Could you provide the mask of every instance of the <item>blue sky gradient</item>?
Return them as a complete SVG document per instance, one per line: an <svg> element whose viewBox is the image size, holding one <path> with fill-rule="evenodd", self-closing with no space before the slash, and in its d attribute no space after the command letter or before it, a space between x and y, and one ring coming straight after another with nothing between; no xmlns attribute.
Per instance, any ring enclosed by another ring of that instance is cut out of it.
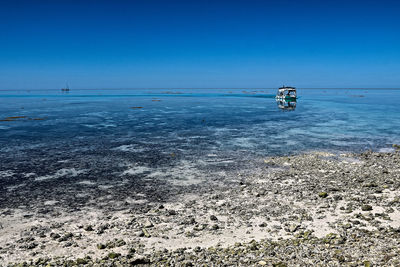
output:
<svg viewBox="0 0 400 267"><path fill-rule="evenodd" d="M0 89L47 89L63 87L67 79L71 88L75 88L212 87L275 87L286 84L302 87L400 87L400 4L396 1L202 1L21 1L0 1Z"/></svg>

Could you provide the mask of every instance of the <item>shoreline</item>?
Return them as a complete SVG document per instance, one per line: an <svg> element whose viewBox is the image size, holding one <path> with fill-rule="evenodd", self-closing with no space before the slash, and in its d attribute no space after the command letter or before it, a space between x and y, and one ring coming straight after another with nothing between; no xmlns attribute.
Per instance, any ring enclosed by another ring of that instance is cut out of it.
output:
<svg viewBox="0 0 400 267"><path fill-rule="evenodd" d="M400 151L388 153L367 151L362 153L331 154L326 152L315 152L290 156L263 158L262 167L253 172L226 176L223 180L210 178L190 186L176 189L179 193L167 200L128 198L123 202L103 200L107 210L81 206L74 212L63 209L50 213L33 213L23 210L5 208L0 210L0 262L5 266L32 260L32 265L38 266L52 263L99 264L119 264L125 265L146 264L177 265L186 266L204 264L288 266L309 264L358 265L362 264L393 265L400 264L398 242L400 235ZM57 203L50 200L43 205L57 209Z"/></svg>

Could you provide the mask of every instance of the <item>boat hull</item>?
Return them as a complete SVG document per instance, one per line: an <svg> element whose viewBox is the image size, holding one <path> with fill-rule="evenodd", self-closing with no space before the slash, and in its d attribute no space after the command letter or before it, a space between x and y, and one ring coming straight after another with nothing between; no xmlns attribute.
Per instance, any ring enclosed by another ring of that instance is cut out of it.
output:
<svg viewBox="0 0 400 267"><path fill-rule="evenodd" d="M296 101L297 97L287 96L276 96L276 99L279 100L292 101Z"/></svg>

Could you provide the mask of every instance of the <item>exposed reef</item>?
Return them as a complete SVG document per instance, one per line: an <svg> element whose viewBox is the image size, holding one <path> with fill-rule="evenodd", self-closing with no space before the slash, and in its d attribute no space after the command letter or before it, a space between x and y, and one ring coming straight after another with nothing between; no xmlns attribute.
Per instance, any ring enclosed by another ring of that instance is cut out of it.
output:
<svg viewBox="0 0 400 267"><path fill-rule="evenodd" d="M0 261L6 266L32 266L84 265L105 266L148 265L193 266L213 265L296 266L312 265L331 266L398 266L400 262L400 152L380 153L368 151L360 154L333 154L318 152L286 157L261 158L253 171L247 171L243 168L218 177L207 177L199 182L190 184L179 184L165 178L159 179L150 168L134 168L129 171L123 166L109 172L116 180L121 179L122 186L100 187L89 180L95 172L93 166L75 166L62 172L53 173L54 179L59 179L59 186L64 186L64 195L54 196L43 184L51 180L34 180L37 175L31 173L26 183L30 183L33 190L42 190L43 198L26 196L30 204L11 200L3 202L0 211ZM14 171L1 172L2 179L11 179L18 176ZM64 180L77 179L76 188L68 186ZM11 190L24 190L24 184ZM11 194L6 194L10 198L16 197Z"/></svg>

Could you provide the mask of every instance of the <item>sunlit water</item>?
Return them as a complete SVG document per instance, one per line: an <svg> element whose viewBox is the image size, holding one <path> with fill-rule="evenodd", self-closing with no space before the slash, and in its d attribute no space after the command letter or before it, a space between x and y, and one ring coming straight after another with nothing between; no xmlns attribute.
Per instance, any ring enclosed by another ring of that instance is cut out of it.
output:
<svg viewBox="0 0 400 267"><path fill-rule="evenodd" d="M49 145L71 141L87 139L89 146L97 147L99 142L117 143L121 142L139 150L148 149L149 145L160 145L171 151L182 150L186 153L196 153L200 150L209 153L215 150L242 150L263 155L270 155L294 153L310 150L323 149L350 151L385 148L400 141L400 92L395 90L299 90L300 97L294 111L289 112L279 109L272 90L191 90L73 90L67 94L57 90L49 91L0 91L0 113L2 117L23 116L28 117L0 123L0 139L2 151L11 150L16 146Z"/></svg>
<svg viewBox="0 0 400 267"><path fill-rule="evenodd" d="M163 177L191 182L194 178L214 176L242 166L253 159L269 156L293 154L316 150L336 152L356 152L368 149L390 151L392 144L400 142L400 90L298 90L299 98L294 109L280 109L275 99L275 90L205 90L144 89L140 90L72 90L67 93L56 90L0 91L0 164L0 184L5 191L28 185L36 187L36 183L50 183L56 180L71 183L70 177L74 177L73 183L88 185L101 179L103 187L112 186L112 181L126 182L126 177L153 179Z"/></svg>

